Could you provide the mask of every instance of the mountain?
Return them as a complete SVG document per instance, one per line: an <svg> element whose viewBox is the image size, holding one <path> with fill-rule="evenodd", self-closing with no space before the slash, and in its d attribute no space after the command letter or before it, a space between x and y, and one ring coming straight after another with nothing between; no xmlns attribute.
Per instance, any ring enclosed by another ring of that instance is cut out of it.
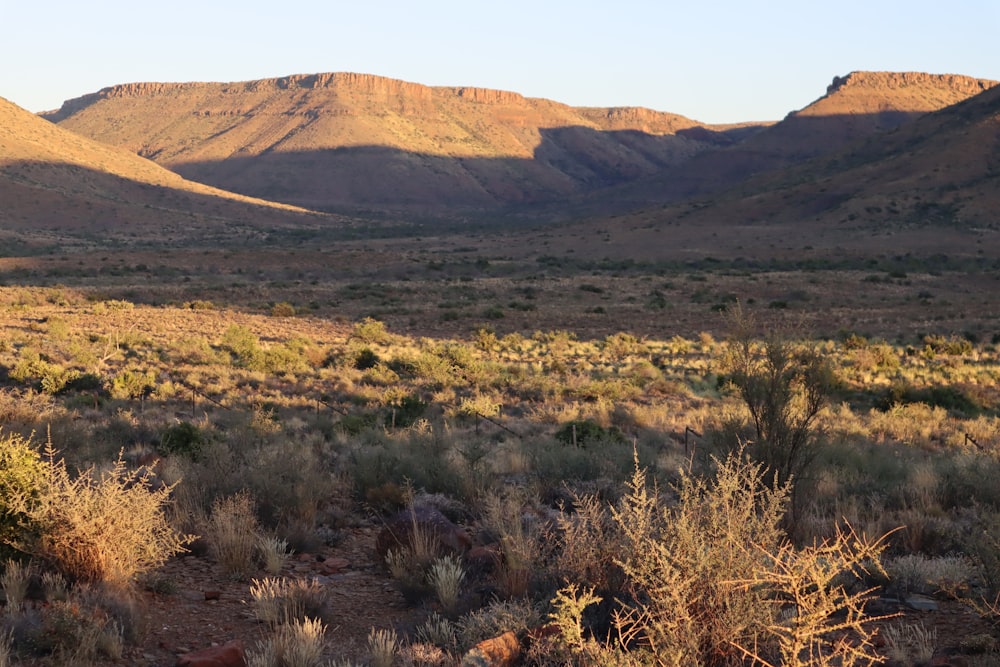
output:
<svg viewBox="0 0 1000 667"><path fill-rule="evenodd" d="M45 117L72 131L137 153L192 180L252 196L326 211L388 210L435 214L543 203L581 215L612 212L706 196L737 186L754 175L775 171L834 152L855 141L892 130L923 114L946 107L992 87L996 82L961 76L915 73L855 72L835 79L824 96L774 125L708 126L682 116L640 108L575 108L510 92L474 88L432 87L371 75L344 73L305 75L235 83L139 83L114 86L68 102Z"/></svg>
<svg viewBox="0 0 1000 667"><path fill-rule="evenodd" d="M741 255L780 254L785 250L802 259L802 248L851 252L898 254L908 252L941 253L974 256L989 249L994 254L1000 228L996 213L1000 208L1000 87L995 86L961 102L924 115L888 132L878 133L835 152L785 170L754 176L732 189L702 200L644 210L616 220L622 245L637 252L652 246L660 230L700 229L703 237L689 244L692 253L713 254L723 245Z"/></svg>
<svg viewBox="0 0 1000 667"><path fill-rule="evenodd" d="M69 102L45 117L76 133L135 152L193 180L249 195L321 210L379 208L433 211L494 207L527 202L550 201L651 175L758 131L760 124L711 127L678 115L637 108L574 108L553 101L523 97L517 93L477 88L431 87L365 74L331 73L232 83L142 83L114 86Z"/></svg>
<svg viewBox="0 0 1000 667"><path fill-rule="evenodd" d="M108 239L153 234L165 241L175 238L180 242L193 231L210 232L227 228L315 223L319 220L310 212L227 192L190 181L135 154L82 137L53 124L0 97L0 217L0 228L10 235L29 233L34 239L47 234L54 239L67 232Z"/></svg>
<svg viewBox="0 0 1000 667"><path fill-rule="evenodd" d="M858 141L894 130L928 113L948 107L996 86L998 82L957 75L940 75L910 72L853 72L844 77L836 77L823 96L800 110L791 113L784 119L732 146L698 155L679 167L665 170L649 178L619 189L618 196L633 202L635 207L694 198L705 198L740 185L755 175L778 171L820 156L832 154Z"/></svg>

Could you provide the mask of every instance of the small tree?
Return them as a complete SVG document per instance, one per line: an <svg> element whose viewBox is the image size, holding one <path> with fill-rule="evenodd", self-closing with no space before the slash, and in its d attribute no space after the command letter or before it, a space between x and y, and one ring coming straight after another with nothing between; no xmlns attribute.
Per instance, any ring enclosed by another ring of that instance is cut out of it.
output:
<svg viewBox="0 0 1000 667"><path fill-rule="evenodd" d="M738 306L731 311L732 332L723 366L748 411L756 437L748 448L748 453L770 471L770 483L782 486L796 479L800 481L816 456L819 434L816 422L818 414L827 401L833 385L833 373L828 363L815 351L798 346L778 335L770 335L760 339L754 338L755 324L753 318ZM796 491L797 484L792 490L791 510L794 518L800 496Z"/></svg>

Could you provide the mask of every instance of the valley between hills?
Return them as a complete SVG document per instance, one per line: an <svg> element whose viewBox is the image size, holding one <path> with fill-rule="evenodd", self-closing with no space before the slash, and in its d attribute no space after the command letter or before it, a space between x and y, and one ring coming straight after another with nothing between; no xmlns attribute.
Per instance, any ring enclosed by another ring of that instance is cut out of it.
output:
<svg viewBox="0 0 1000 667"><path fill-rule="evenodd" d="M475 87L433 87L361 73L321 73L242 82L122 83L35 115L0 97L0 553L6 559L0 665L329 665L784 664L1000 665L1000 501L994 481L1000 470L1000 85L990 80L912 72L851 72L783 119L717 125L638 107L592 108ZM100 507L147 522L116 523ZM646 495L637 468L664 493ZM60 503L33 503L59 490Z"/></svg>

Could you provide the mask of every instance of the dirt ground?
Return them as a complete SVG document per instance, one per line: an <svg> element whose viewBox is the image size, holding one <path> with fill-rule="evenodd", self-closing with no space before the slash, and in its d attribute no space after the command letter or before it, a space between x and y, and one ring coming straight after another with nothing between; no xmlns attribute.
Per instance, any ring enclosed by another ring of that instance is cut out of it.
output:
<svg viewBox="0 0 1000 667"><path fill-rule="evenodd" d="M207 558L187 555L167 563L161 574L175 589L169 593L142 592L146 621L146 632L141 645L128 648L123 658L112 664L157 667L173 666L180 655L236 639L241 640L248 651L268 636L268 629L256 619L253 607L249 581L236 581L223 574L219 565ZM315 553L294 555L289 558L280 576L291 578L315 579L328 591L327 620L330 657L361 660L366 657L367 637L372 628L408 628L420 613L407 606L388 576L376 562L373 546L378 529L372 525L346 529L344 539L334 547L324 547ZM267 576L262 570L258 578Z"/></svg>
<svg viewBox="0 0 1000 667"><path fill-rule="evenodd" d="M141 645L128 648L122 659L108 664L156 667L172 667L180 655L239 638L249 651L266 638L268 629L255 618L248 583L228 579L212 560L189 555L169 562L161 573L177 586L171 594L143 592L147 629ZM282 575L291 578L316 578L328 591L328 657L366 661L368 633L374 628L394 628L404 637L427 612L409 607L381 567L375 561L373 547L378 528L370 525L349 529L340 545L289 558ZM969 638L991 636L995 629L959 601L936 600L937 610L919 611L886 600L877 605L877 613L899 613L895 617L878 622L880 626L916 627L930 636L940 665L976 664L974 656L958 656ZM893 656L881 633L876 641L886 658ZM334 564L334 568L325 567L324 563Z"/></svg>

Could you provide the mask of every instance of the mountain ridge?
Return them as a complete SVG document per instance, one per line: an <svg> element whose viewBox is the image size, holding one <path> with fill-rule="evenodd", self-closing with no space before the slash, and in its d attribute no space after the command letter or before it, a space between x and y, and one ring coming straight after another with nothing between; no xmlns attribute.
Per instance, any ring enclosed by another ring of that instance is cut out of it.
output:
<svg viewBox="0 0 1000 667"><path fill-rule="evenodd" d="M512 92L460 86L428 86L375 75L348 73L303 74L233 83L135 83L118 85L66 102L60 110L45 115L67 128L149 158L192 180L257 197L325 211L377 211L436 216L462 212L536 211L541 216L587 217L713 197L735 189L751 190L772 174L889 134L921 117L995 87L996 81L952 74L858 71L835 77L822 96L774 124L711 126L679 115L638 107L576 107Z"/></svg>
<svg viewBox="0 0 1000 667"><path fill-rule="evenodd" d="M853 141L893 129L922 114L952 104L996 83L971 77L917 73L855 72L834 79L823 96L775 124L713 126L676 114L637 107L577 107L513 92L461 86L428 86L370 74L332 72L236 82L138 83L121 84L66 102L60 110L43 115L66 128L142 155L192 180L252 196L330 212L370 209L438 214L460 211L480 211L590 199L595 211L614 207L620 193L623 208L702 196L729 188L756 173L778 170L839 149Z"/></svg>
<svg viewBox="0 0 1000 667"><path fill-rule="evenodd" d="M984 238L993 239L1000 230L994 214L1000 203L1000 87L994 85L977 95L911 121L890 133L876 136L800 165L797 169L753 178L709 200L679 204L669 209L648 209L623 218L622 227L659 226L677 224L704 226L723 221L728 225L749 230L777 225L815 230L811 243L817 246L842 244L848 235L867 237L923 235L930 249L936 241L940 251L947 236L955 253L956 239L965 239L967 254L975 254Z"/></svg>
<svg viewBox="0 0 1000 667"><path fill-rule="evenodd" d="M637 107L576 108L554 101L477 87L433 87L367 74L333 73L292 76L235 83L123 84L66 102L60 110L43 115L68 129L147 157L191 179L242 193L322 210L384 205L390 208L480 208L559 198L651 173L754 131L755 126L709 126L676 114ZM253 158L274 163L262 168ZM365 176L378 171L382 178Z"/></svg>

